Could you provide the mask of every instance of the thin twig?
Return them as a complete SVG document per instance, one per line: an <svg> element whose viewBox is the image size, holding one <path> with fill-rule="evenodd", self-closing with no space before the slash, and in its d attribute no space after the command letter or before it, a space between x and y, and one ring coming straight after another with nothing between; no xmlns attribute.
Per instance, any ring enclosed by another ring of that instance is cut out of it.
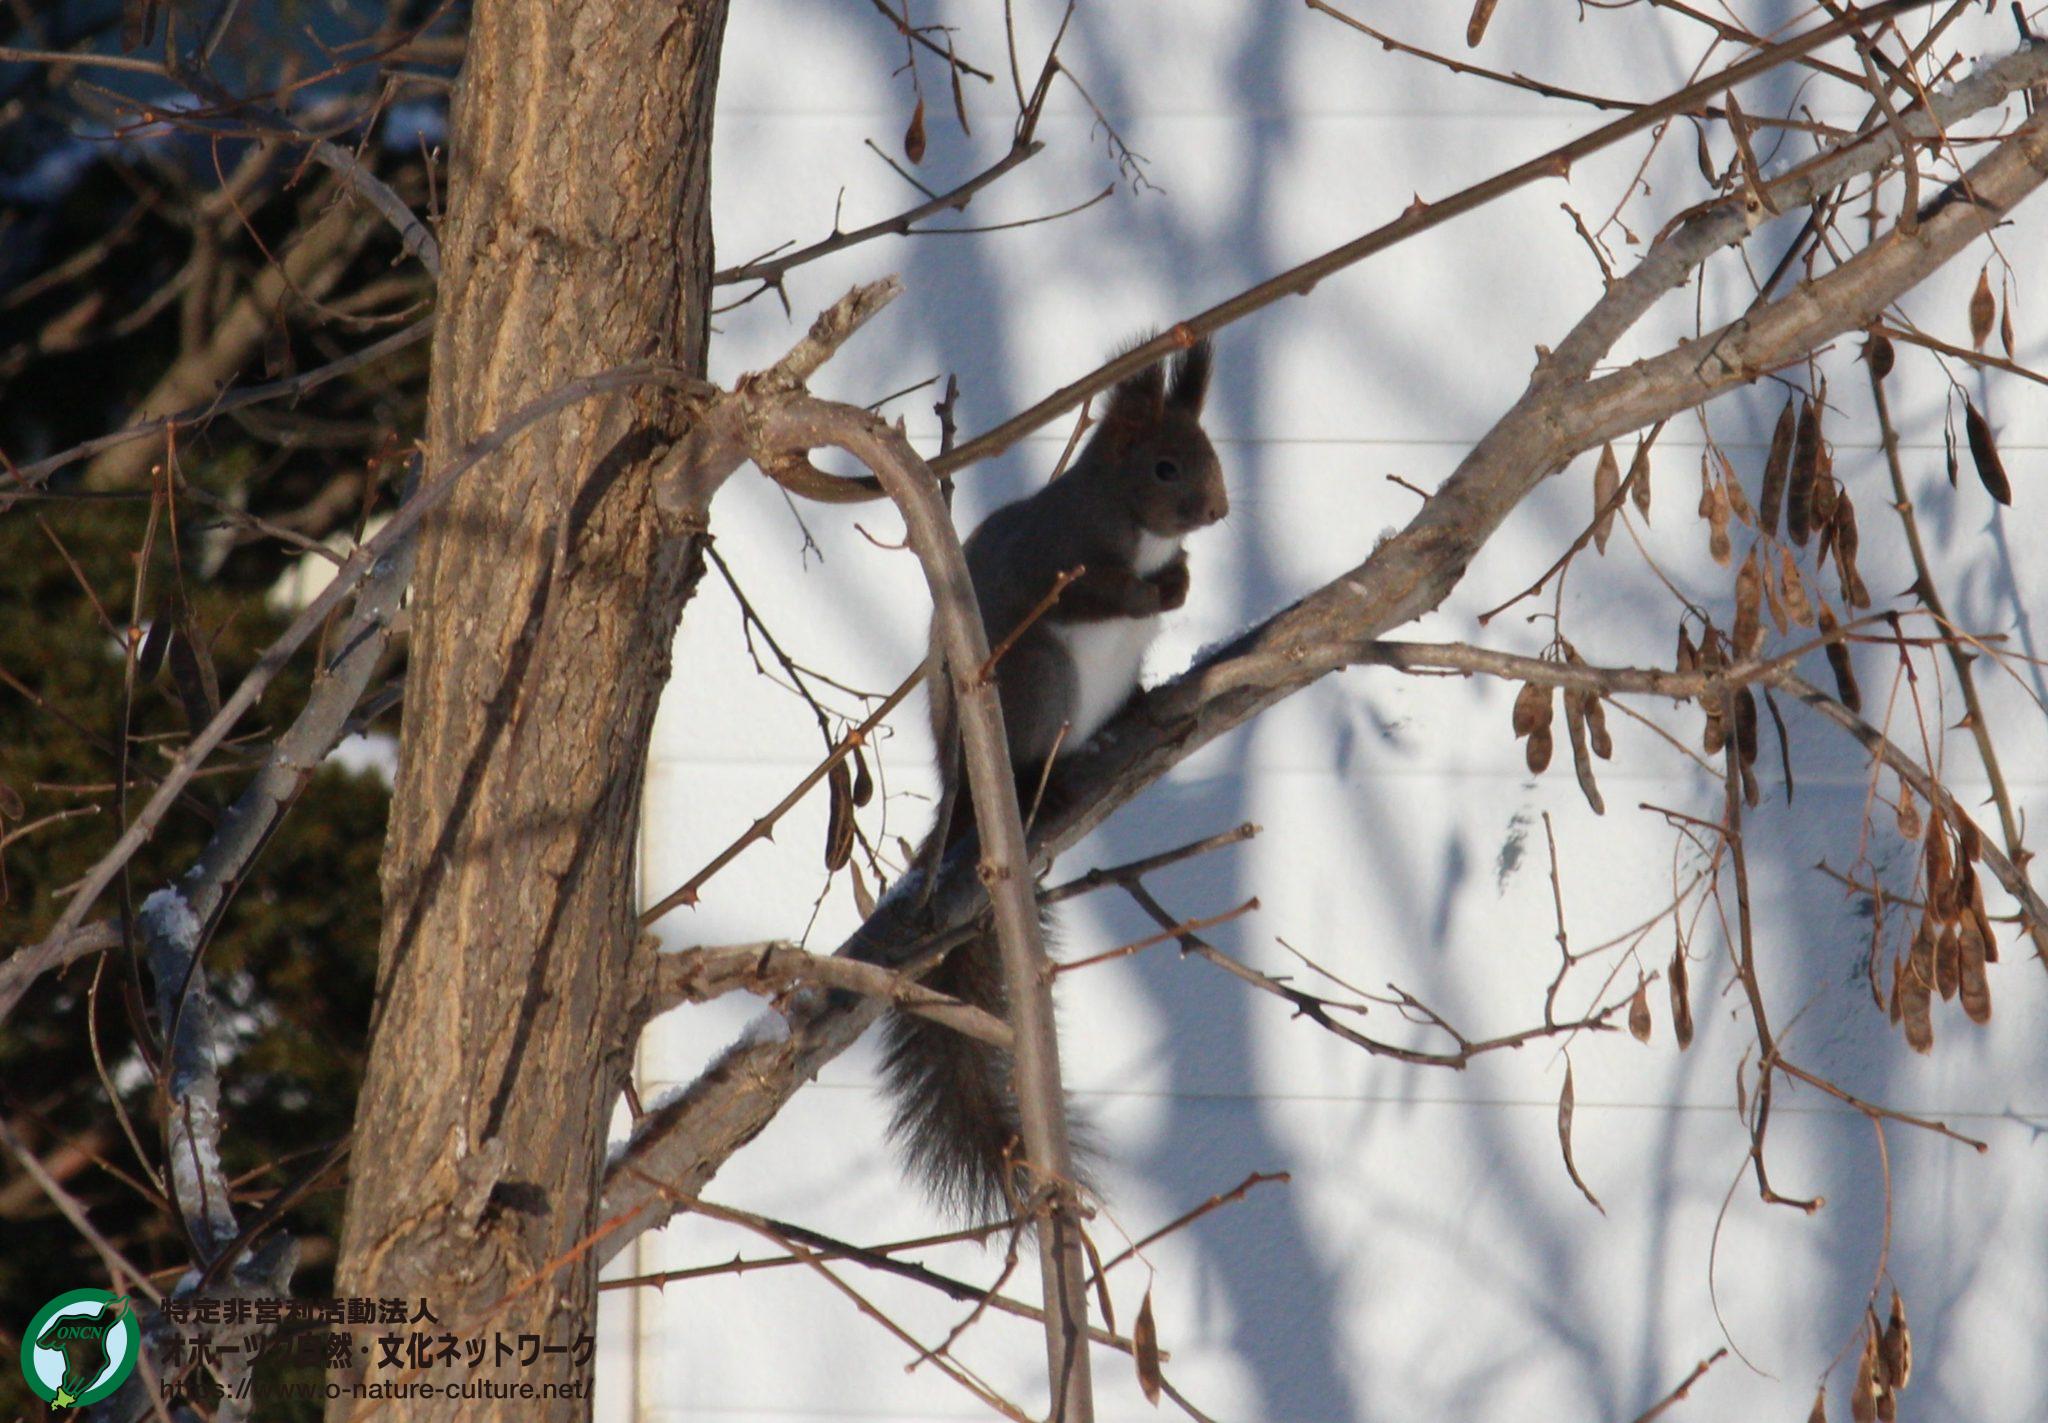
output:
<svg viewBox="0 0 2048 1423"><path fill-rule="evenodd" d="M1650 1423L1687 1397L1690 1389L1717 1363L1729 1353L1728 1348L1722 1347L1698 1363L1690 1373L1669 1393L1660 1401L1634 1419L1632 1423Z"/></svg>

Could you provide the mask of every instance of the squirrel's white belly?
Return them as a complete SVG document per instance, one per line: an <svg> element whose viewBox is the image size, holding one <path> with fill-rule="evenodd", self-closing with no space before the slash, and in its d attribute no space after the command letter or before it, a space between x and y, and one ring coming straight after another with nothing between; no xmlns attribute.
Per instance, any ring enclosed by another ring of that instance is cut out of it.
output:
<svg viewBox="0 0 2048 1423"><path fill-rule="evenodd" d="M1070 726L1059 752L1062 756L1078 750L1130 699L1137 687L1144 654L1159 628L1159 617L1120 618L1082 624L1061 625L1055 628L1073 665L1076 682L1075 704L1069 716Z"/></svg>
<svg viewBox="0 0 2048 1423"><path fill-rule="evenodd" d="M1076 693L1068 731L1059 751L1062 756L1078 751L1128 701L1137 688L1144 655L1160 628L1160 617L1116 618L1096 622L1052 625L1075 668ZM1144 578L1164 567L1180 552L1182 540L1141 533L1133 568Z"/></svg>

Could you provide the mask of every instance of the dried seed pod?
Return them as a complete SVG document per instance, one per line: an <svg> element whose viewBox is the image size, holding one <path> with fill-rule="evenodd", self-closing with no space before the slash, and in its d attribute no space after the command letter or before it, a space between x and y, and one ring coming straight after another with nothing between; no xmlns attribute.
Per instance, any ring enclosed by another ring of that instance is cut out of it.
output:
<svg viewBox="0 0 2048 1423"><path fill-rule="evenodd" d="M1931 920L1923 917L1914 939L1911 953L1896 986L1906 1041L1912 1050L1924 1054L1931 1052L1933 1041L1931 1009L1936 934Z"/></svg>
<svg viewBox="0 0 2048 1423"><path fill-rule="evenodd" d="M1602 760L1612 760L1613 745L1604 710L1603 700L1596 694L1589 694L1585 708L1590 744L1593 753Z"/></svg>
<svg viewBox="0 0 2048 1423"><path fill-rule="evenodd" d="M1881 381L1890 374L1895 364L1895 349L1889 337L1880 329L1872 328L1863 351L1864 358L1874 378Z"/></svg>
<svg viewBox="0 0 2048 1423"><path fill-rule="evenodd" d="M1856 1423L1877 1423L1877 1403L1878 1385L1876 1379L1877 1359L1876 1338L1874 1331L1866 1338L1850 1400L1852 1420Z"/></svg>
<svg viewBox="0 0 2048 1423"><path fill-rule="evenodd" d="M876 903L875 896L870 893L857 863L849 863L848 868L850 873L852 893L857 908L864 920L871 917L875 911Z"/></svg>
<svg viewBox="0 0 2048 1423"><path fill-rule="evenodd" d="M1610 537L1619 502L1618 497L1621 475L1613 444L1609 442L1603 446L1595 467L1593 483L1594 521L1592 527L1593 541L1597 551L1603 555Z"/></svg>
<svg viewBox="0 0 2048 1423"><path fill-rule="evenodd" d="M1855 678L1853 664L1846 640L1832 637L1839 632L1839 625L1826 603L1822 601L1819 608L1819 630L1823 636L1832 638L1826 645L1826 653L1841 702L1852 711L1861 710L1860 690Z"/></svg>
<svg viewBox="0 0 2048 1423"><path fill-rule="evenodd" d="M1757 522L1755 510L1750 506L1740 480L1733 465L1724 451L1716 445L1713 450L1721 475L1721 484L1725 490L1733 516L1753 528Z"/></svg>
<svg viewBox="0 0 2048 1423"><path fill-rule="evenodd" d="M1883 1385L1890 1391L1903 1391L1910 1382L1912 1363L1912 1349L1905 1306L1897 1288L1893 1291L1889 1318L1879 1342L1878 1357Z"/></svg>
<svg viewBox="0 0 2048 1423"><path fill-rule="evenodd" d="M1726 486L1718 483L1713 488L1708 518L1710 527L1709 552L1716 564L1726 568L1732 558L1732 543L1729 532L1730 502Z"/></svg>
<svg viewBox="0 0 2048 1423"><path fill-rule="evenodd" d="M1876 1398L1876 1415L1877 1423L1896 1423L1896 1395L1888 1389L1879 1388Z"/></svg>
<svg viewBox="0 0 2048 1423"><path fill-rule="evenodd" d="M1958 856L1960 861L1966 864L1975 864L1981 857L1981 838L1978 830L1973 821L1964 818L1958 827Z"/></svg>
<svg viewBox="0 0 2048 1423"><path fill-rule="evenodd" d="M1981 885L1972 873L1971 881L1970 914L1975 923L1984 944L1984 955L1986 963L1996 963L1999 959L1997 940L1984 904Z"/></svg>
<svg viewBox="0 0 2048 1423"><path fill-rule="evenodd" d="M1962 915L1960 928L1955 930L1958 941L1956 972L1962 1007L1971 1021L1980 1025L1988 1023L1991 1017L1991 1003L1986 970L1986 937L1977 915L1972 911Z"/></svg>
<svg viewBox="0 0 2048 1423"><path fill-rule="evenodd" d="M1781 548L1781 562L1780 583L1787 613L1793 624L1810 628L1815 625L1815 613L1790 548Z"/></svg>
<svg viewBox="0 0 2048 1423"><path fill-rule="evenodd" d="M851 756L853 766L852 799L855 807L864 807L870 803L874 792L874 783L865 757L857 746Z"/></svg>
<svg viewBox="0 0 2048 1423"><path fill-rule="evenodd" d="M1825 1388L1817 1392L1816 1398L1806 1423L1827 1423L1825 1404Z"/></svg>
<svg viewBox="0 0 2048 1423"><path fill-rule="evenodd" d="M1931 1017L1931 997L1929 987L1918 980L1909 968L1901 977L1898 986L1900 1017L1908 1046L1914 1051L1923 1055L1931 1053L1934 1040Z"/></svg>
<svg viewBox="0 0 2048 1423"><path fill-rule="evenodd" d="M905 154L914 166L921 163L926 151L925 108L923 100L918 98L903 139L903 147Z"/></svg>
<svg viewBox="0 0 2048 1423"><path fill-rule="evenodd" d="M854 844L854 823L851 779L845 761L841 760L833 765L828 775L829 810L824 861L827 871L834 873L845 866L850 858Z"/></svg>
<svg viewBox="0 0 2048 1423"><path fill-rule="evenodd" d="M1735 613L1733 637L1735 655L1741 659L1753 658L1761 647L1763 640L1761 617L1762 585L1763 580L1756 549L1752 547L1737 575L1735 582Z"/></svg>
<svg viewBox="0 0 2048 1423"><path fill-rule="evenodd" d="M1930 912L1923 912L1909 950L1906 975L1910 981L1916 981L1923 987L1932 989L1935 982L1935 965L1938 949L1938 919Z"/></svg>
<svg viewBox="0 0 2048 1423"><path fill-rule="evenodd" d="M1639 439L1626 480L1639 515L1647 522L1650 518L1652 502L1651 473L1648 441Z"/></svg>
<svg viewBox="0 0 2048 1423"><path fill-rule="evenodd" d="M1987 421L1975 405L1966 398L1965 426L1972 457L1981 482L1996 502L2009 507L2012 502L2011 486Z"/></svg>
<svg viewBox="0 0 2048 1423"><path fill-rule="evenodd" d="M1702 738L1702 749L1709 756L1717 755L1722 751L1727 743L1727 724L1720 709L1715 708L1708 711Z"/></svg>
<svg viewBox="0 0 2048 1423"><path fill-rule="evenodd" d="M1678 632L1675 667L1678 672L1687 674L1697 671L1699 666L1698 652L1682 620Z"/></svg>
<svg viewBox="0 0 2048 1423"><path fill-rule="evenodd" d="M1766 553L1763 560L1761 581L1765 604L1777 634L1783 636L1788 632L1791 624L1785 602L1779 590L1779 580L1773 575L1771 557Z"/></svg>
<svg viewBox="0 0 2048 1423"><path fill-rule="evenodd" d="M1944 1002L1954 998L1957 988L1960 947L1956 924L1951 923L1944 926L1937 940L1934 958L1936 991Z"/></svg>
<svg viewBox="0 0 2048 1423"><path fill-rule="evenodd" d="M1812 529L1817 536L1813 557L1813 567L1817 573L1826 566L1833 546L1834 527L1831 521L1816 522Z"/></svg>
<svg viewBox="0 0 2048 1423"><path fill-rule="evenodd" d="M1948 922L1955 917L1960 907L1945 822L1938 806L1930 813L1924 848L1925 871L1927 880L1927 901L1930 913L1939 921Z"/></svg>
<svg viewBox="0 0 2048 1423"><path fill-rule="evenodd" d="M1757 703L1752 690L1743 686L1735 694L1734 701L1735 739L1741 764L1745 768L1752 766L1757 759L1759 744Z"/></svg>
<svg viewBox="0 0 2048 1423"><path fill-rule="evenodd" d="M1760 784L1750 764L1744 763L1739 766L1739 776L1744 800L1747 806L1753 809L1760 805L1761 795Z"/></svg>
<svg viewBox="0 0 2048 1423"><path fill-rule="evenodd" d="M1628 1025L1630 1033L1640 1043L1648 1044L1651 1040L1653 1025L1647 992L1647 980L1640 980L1631 1000L1628 1015Z"/></svg>
<svg viewBox="0 0 2048 1423"><path fill-rule="evenodd" d="M1844 600L1851 607L1868 608L1872 601L1857 566L1857 554L1860 542L1853 504L1844 492L1835 506L1831 527L1833 532L1833 547Z"/></svg>
<svg viewBox="0 0 2048 1423"><path fill-rule="evenodd" d="M1674 1036L1681 1051L1689 1047L1694 1035L1694 1026L1690 1006L1687 962L1683 941L1675 949L1667 977L1670 991Z"/></svg>
<svg viewBox="0 0 2048 1423"><path fill-rule="evenodd" d="M2011 299L2009 294L2001 313L2000 328L2001 343L2009 360L2015 358L2015 341L2011 307Z"/></svg>
<svg viewBox="0 0 2048 1423"><path fill-rule="evenodd" d="M1901 1023L1902 1013L1900 998L1900 987L1905 971L1902 961L1895 955L1892 962L1892 976L1890 992L1886 1010L1889 1022L1894 1025Z"/></svg>
<svg viewBox="0 0 2048 1423"><path fill-rule="evenodd" d="M1583 1179L1575 1163L1572 1142L1572 1126L1575 1113L1575 1095L1572 1066L1567 1055L1565 1076L1559 1099L1557 1127L1564 1167L1573 1183L1593 1206L1604 1215L1604 1208Z"/></svg>
<svg viewBox="0 0 2048 1423"><path fill-rule="evenodd" d="M1525 760L1530 773L1540 774L1548 767L1553 751L1553 736L1547 724L1535 728L1528 737L1525 749Z"/></svg>
<svg viewBox="0 0 2048 1423"><path fill-rule="evenodd" d="M1915 842L1922 832L1917 803L1910 790L1902 783L1900 789L1897 811L1897 825L1902 838Z"/></svg>
<svg viewBox="0 0 2048 1423"><path fill-rule="evenodd" d="M1859 609L1868 609L1871 605L1871 596L1854 563L1843 563L1838 565L1841 575L1841 590L1846 604Z"/></svg>
<svg viewBox="0 0 2048 1423"><path fill-rule="evenodd" d="M1831 527L1833 518L1841 493L1839 484L1828 474L1822 471L1814 481L1810 496L1809 522L1812 529L1827 532ZM1824 551L1819 557L1823 562L1826 556Z"/></svg>
<svg viewBox="0 0 2048 1423"><path fill-rule="evenodd" d="M1800 407L1787 486L1786 523L1788 537L1797 545L1804 546L1810 537L1812 492L1820 469L1820 427L1815 405L1809 400L1803 400Z"/></svg>
<svg viewBox="0 0 2048 1423"><path fill-rule="evenodd" d="M1595 781L1587 738L1585 704L1591 694L1576 690L1566 690L1564 697L1567 733L1573 756L1576 776L1581 789L1595 814L1604 814L1604 802Z"/></svg>
<svg viewBox="0 0 2048 1423"><path fill-rule="evenodd" d="M1163 1376L1152 1308L1151 1292L1148 1287L1134 1324L1132 1337L1133 1355L1141 1390L1149 1402L1156 1405L1162 1391Z"/></svg>
<svg viewBox="0 0 2048 1423"><path fill-rule="evenodd" d="M1514 733L1518 738L1527 736L1540 727L1548 727L1552 720L1552 688L1534 683L1524 683L1518 693L1513 707L1512 722Z"/></svg>
<svg viewBox="0 0 2048 1423"><path fill-rule="evenodd" d="M1796 423L1795 401L1789 398L1775 426L1765 465L1760 498L1760 526L1763 532L1773 537L1777 535L1780 509L1793 451Z"/></svg>
<svg viewBox="0 0 2048 1423"><path fill-rule="evenodd" d="M1973 348L1981 353L1990 335L1996 312L1996 301L1989 282L1987 264L1980 272L1979 280L1974 290L1968 306L1968 319Z"/></svg>

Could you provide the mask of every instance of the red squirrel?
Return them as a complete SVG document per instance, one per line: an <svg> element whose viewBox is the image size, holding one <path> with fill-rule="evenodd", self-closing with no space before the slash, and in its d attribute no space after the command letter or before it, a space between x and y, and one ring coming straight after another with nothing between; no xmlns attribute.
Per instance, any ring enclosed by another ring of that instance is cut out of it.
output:
<svg viewBox="0 0 2048 1423"><path fill-rule="evenodd" d="M1211 347L1204 338L1167 363L1155 364L1116 385L1098 426L1070 469L1031 495L994 511L971 535L964 549L988 641L999 647L1070 570L1084 569L1002 655L994 670L1011 760L1027 812L1051 759L1080 750L1135 695L1142 658L1165 613L1182 607L1190 587L1185 536L1226 516L1228 499L1217 454L1199 422L1211 372ZM943 1206L985 1221L1014 1209L1029 1189L1017 1169L1019 1123L1008 1056L992 1046L915 1015L894 1013L885 1027L885 1075L896 1104L892 1130L913 1169ZM1007 1018L998 945L986 933L957 947L925 980L933 988ZM934 836L957 842L973 824L959 767L950 683L935 651L930 676L933 727L946 789ZM919 860L933 867L939 855L920 853Z"/></svg>

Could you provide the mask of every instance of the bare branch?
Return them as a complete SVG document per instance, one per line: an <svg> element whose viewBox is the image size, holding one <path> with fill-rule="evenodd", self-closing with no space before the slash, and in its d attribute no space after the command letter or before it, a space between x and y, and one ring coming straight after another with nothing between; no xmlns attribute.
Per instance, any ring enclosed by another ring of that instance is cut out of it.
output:
<svg viewBox="0 0 2048 1423"><path fill-rule="evenodd" d="M414 345L431 335L433 323L428 317L359 350L293 377L221 393L207 402L106 433L26 465L9 468L9 483L15 487L34 487L62 468L106 450L173 430L200 426L212 418L264 402L302 395ZM0 511L4 511L10 498L8 489L0 486Z"/></svg>
<svg viewBox="0 0 2048 1423"><path fill-rule="evenodd" d="M937 480L901 434L867 412L794 395L765 411L760 423L768 449L806 449L829 443L844 449L874 471L898 506L933 593L936 635L963 743L963 763L984 851L978 871L995 909L995 926L1015 1033L1014 1072L1026 1156L1048 1193L1049 1217L1038 1234L1048 1313L1046 1323L1048 1371L1057 1412L1071 1423L1088 1423L1094 1412L1086 1349L1078 1346L1088 1316L1072 1165L1051 1000L1050 979L1007 739L993 683L975 674L989 660L989 648L965 559Z"/></svg>
<svg viewBox="0 0 2048 1423"><path fill-rule="evenodd" d="M1044 145L1038 141L1018 140L998 161L946 192L895 215L853 230L835 231L826 238L778 257L763 258L722 270L713 277L717 284L761 281L763 291L776 287L790 270L882 236L916 236L916 223L945 211L964 211L976 195L1039 153Z"/></svg>
<svg viewBox="0 0 2048 1423"><path fill-rule="evenodd" d="M769 942L657 954L651 1009L655 1014L686 1003L706 1001L732 991L745 991L773 999L805 986L841 989L884 1000L894 1007L923 1016L1007 1051L1015 1047L1011 1026L986 1011L919 984L915 979L883 966L843 957L814 955L790 942Z"/></svg>
<svg viewBox="0 0 2048 1423"><path fill-rule="evenodd" d="M1967 176L1974 204L1954 202L1928 218L1911 238L1896 236L1728 329L1637 366L1576 385L1559 380L1524 394L1403 531L1380 544L1362 564L1215 652L1182 677L1145 697L1062 769L1065 805L1034 827L1034 852L1044 864L1187 755L1347 661L1350 653L1439 604L1506 516L1549 474L1580 450L1700 403L1849 330L1855 330L2039 185L2048 166L2048 126L2037 116L1997 143ZM880 1010L865 1002L791 1013L788 1037L738 1046L667 1109L649 1115L607 1181L607 1213L648 1205L645 1221L660 1219L637 1176L702 1185L731 1151L754 1136L790 1094L863 1031ZM981 901L972 879L954 872L932 894L929 919L913 925L901 906L890 902L841 950L879 958L890 941L916 940L965 922ZM1999 61L1966 82L1976 103L1988 104L2048 73L2048 49L2034 48ZM1880 166L1883 150L1868 141L1845 157L1832 182ZM1065 406L1057 404L1003 428L1006 443ZM600 1249L609 1255L635 1231L616 1231ZM1076 401L1095 386L1069 389ZM1962 115L1940 107L1944 123Z"/></svg>
<svg viewBox="0 0 2048 1423"><path fill-rule="evenodd" d="M43 942L17 950L0 968L0 1021L4 1021L30 983L64 959L70 940L103 890L140 847L149 840L181 792L294 653L312 636L363 580L401 554L413 528L452 493L458 479L535 423L569 406L601 394L651 383L691 389L697 382L680 371L653 363L636 363L575 381L531 402L466 446L449 466L425 480L376 535L354 551L332 579L264 653L211 720L179 752L161 783L118 841L83 878L67 906Z"/></svg>
<svg viewBox="0 0 2048 1423"><path fill-rule="evenodd" d="M1632 1423L1648 1423L1664 1414L1679 1402L1686 1398L1691 1387L1695 1384L1719 1361L1729 1353L1728 1349L1724 1346L1699 1362L1687 1376L1669 1393L1657 1403L1634 1419Z"/></svg>
<svg viewBox="0 0 2048 1423"><path fill-rule="evenodd" d="M1481 182L1432 203L1413 206L1389 223L1256 285L1140 344L933 463L936 471L944 474L998 453L1096 393L1186 347L1200 337L1291 295L1305 295L1329 275L1532 183L1566 174L1577 161L1725 93L1728 89L1852 32L1859 23L1875 24L1933 3L1929 0L1892 0L1862 9L1855 20L1837 18L1754 54L1655 103ZM2036 78L2048 65L2036 57L2004 92ZM1981 98L1956 112L1968 113L1994 100Z"/></svg>

